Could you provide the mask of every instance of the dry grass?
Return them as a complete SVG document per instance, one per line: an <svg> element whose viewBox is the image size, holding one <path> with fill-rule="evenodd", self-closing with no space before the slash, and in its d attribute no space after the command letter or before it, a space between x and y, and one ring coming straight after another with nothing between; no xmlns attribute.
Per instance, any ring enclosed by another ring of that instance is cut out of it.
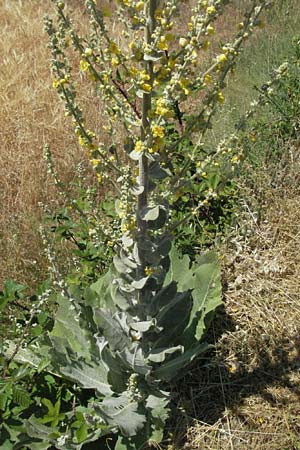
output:
<svg viewBox="0 0 300 450"><path fill-rule="evenodd" d="M62 107L57 101L56 93L51 88L51 79L49 75L49 53L47 47L47 38L43 31L42 19L47 10L51 6L50 2L38 2L34 0L4 1L0 3L0 23L2 34L0 52L2 56L0 96L1 101L0 118L1 123L0 138L1 142L0 189L1 193L0 216L0 231L1 235L0 252L2 256L0 279L0 286L6 278L14 278L21 282L28 282L31 286L44 277L46 262L43 257L43 251L38 231L38 225L41 219L41 213L38 202L57 203L57 194L46 180L42 153L43 145L49 142L58 163L59 171L64 174L64 180L72 178L72 169L81 156L71 138L72 134L67 132L68 126L65 121Z"/></svg>

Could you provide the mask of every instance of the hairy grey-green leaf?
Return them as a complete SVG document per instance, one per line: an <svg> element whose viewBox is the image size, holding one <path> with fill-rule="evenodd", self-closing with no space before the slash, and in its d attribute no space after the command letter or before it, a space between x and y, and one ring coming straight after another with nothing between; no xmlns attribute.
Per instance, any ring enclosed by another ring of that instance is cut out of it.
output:
<svg viewBox="0 0 300 450"><path fill-rule="evenodd" d="M134 330L140 332L145 332L149 330L150 328L155 327L157 322L156 319L152 319L148 321L132 322L130 323L130 327Z"/></svg>
<svg viewBox="0 0 300 450"><path fill-rule="evenodd" d="M110 311L103 308L94 310L94 318L95 322L99 327L103 335L107 339L110 349L114 351L117 349L121 351L131 343L128 337L118 321L112 316Z"/></svg>
<svg viewBox="0 0 300 450"><path fill-rule="evenodd" d="M105 396L112 395L113 391L107 381L107 371L104 365L101 361L97 361L93 362L93 365L89 365L81 360L76 361L72 361L72 364L68 364L64 367L60 367L60 373L69 379L77 383L82 387L86 389L92 389L97 391L101 395Z"/></svg>
<svg viewBox="0 0 300 450"><path fill-rule="evenodd" d="M156 317L157 321L157 326L162 327L164 329L159 335L155 343L155 348L162 347L166 347L173 344L181 343L180 339L184 330L188 323L192 306L192 300L191 293L187 291L182 293L177 293L173 299L160 311Z"/></svg>
<svg viewBox="0 0 300 450"><path fill-rule="evenodd" d="M196 340L200 340L204 335L210 323L216 309L222 304L221 293L221 279L220 268L215 255L212 261L213 256L211 254L207 256L207 264L202 257L202 264L195 268L195 283L192 295L193 297L193 305L190 317L190 321L186 333L185 341L191 340L193 336Z"/></svg>
<svg viewBox="0 0 300 450"><path fill-rule="evenodd" d="M146 418L145 413L141 411L137 402L133 401L125 394L115 397L106 398L100 403L94 403L95 412L101 416L109 425L118 427L123 436L135 436L141 428L143 428Z"/></svg>
<svg viewBox="0 0 300 450"><path fill-rule="evenodd" d="M151 303L149 305L149 311L151 315L155 315L165 306L170 303L173 298L175 297L177 290L176 282L174 281L173 281L163 288L151 299Z"/></svg>
<svg viewBox="0 0 300 450"><path fill-rule="evenodd" d="M132 272L132 268L126 264L125 257L124 259L119 257L120 256L115 255L113 259L113 262L116 269L120 274L129 274Z"/></svg>
<svg viewBox="0 0 300 450"><path fill-rule="evenodd" d="M194 288L195 279L193 270L190 269L191 264L190 259L188 255L181 256L177 250L173 244L169 255L170 259L170 266L169 271L166 277L164 283L164 287L172 281L176 281L178 291L182 292Z"/></svg>
<svg viewBox="0 0 300 450"><path fill-rule="evenodd" d="M123 361L131 371L135 372L142 375L145 375L149 373L152 367L148 365L143 352L138 342L133 342L131 348L126 348L121 352L116 353L121 357Z"/></svg>
<svg viewBox="0 0 300 450"><path fill-rule="evenodd" d="M158 204L157 206L151 207L145 207L141 212L141 218L146 221L152 221L156 220L159 216L160 211L160 207Z"/></svg>
<svg viewBox="0 0 300 450"><path fill-rule="evenodd" d="M177 376L179 370L183 369L186 365L190 363L195 357L213 347L205 343L197 343L196 345L190 348L186 349L183 354L172 359L164 363L159 367L153 371L152 375L156 378L160 380L170 381Z"/></svg>
<svg viewBox="0 0 300 450"><path fill-rule="evenodd" d="M177 352L183 353L185 348L181 345L179 345L175 347L165 348L158 348L154 350L148 355L147 360L148 360L155 363L160 363L165 361L166 357Z"/></svg>
<svg viewBox="0 0 300 450"><path fill-rule="evenodd" d="M114 304L112 300L111 293L111 289L115 276L114 272L110 268L106 273L99 278L96 282L90 285L90 291L97 293L96 297L91 298L88 304L92 307L105 307L109 308L113 310L115 309Z"/></svg>
<svg viewBox="0 0 300 450"><path fill-rule="evenodd" d="M155 162L151 164L149 168L149 175L150 177L155 179L162 180L170 176L170 171L163 168L161 166L159 163L160 162Z"/></svg>
<svg viewBox="0 0 300 450"><path fill-rule="evenodd" d="M87 344L89 337L88 338L89 333L88 330L81 326L76 318L76 311L72 310L72 304L68 298L64 296L59 296L59 307L55 319L55 324L50 334L50 337L57 337L62 338L67 340L70 348L80 356L87 356L87 352L88 348Z"/></svg>
<svg viewBox="0 0 300 450"><path fill-rule="evenodd" d="M144 277L138 280L133 281L131 284L134 288L139 290L144 288L147 281L149 277Z"/></svg>

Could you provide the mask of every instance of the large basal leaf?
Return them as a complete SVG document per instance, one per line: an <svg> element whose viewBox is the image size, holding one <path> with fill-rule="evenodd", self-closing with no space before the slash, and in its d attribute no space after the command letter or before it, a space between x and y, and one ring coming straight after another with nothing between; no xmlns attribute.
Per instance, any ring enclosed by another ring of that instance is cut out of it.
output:
<svg viewBox="0 0 300 450"><path fill-rule="evenodd" d="M15 353L17 345L15 342L6 340L5 343L5 351L3 351L3 355L8 359L12 357L13 354L14 356L14 360L22 364L28 364L34 368L38 368L39 364L41 363L42 357L40 356L34 351L29 347L24 348L20 347L17 352L15 355Z"/></svg>
<svg viewBox="0 0 300 450"><path fill-rule="evenodd" d="M76 319L76 311L72 308L72 304L68 298L64 296L60 296L58 299L59 307L55 319L55 324L53 329L50 334L51 337L56 337L66 339L70 348L80 356L87 357L89 353L89 342L92 337L88 331L87 327L85 328L80 325L77 317Z"/></svg>
<svg viewBox="0 0 300 450"><path fill-rule="evenodd" d="M174 281L173 281L167 285L160 290L151 300L151 301L148 306L147 304L146 306L150 315L155 315L175 297L177 290L176 282Z"/></svg>
<svg viewBox="0 0 300 450"><path fill-rule="evenodd" d="M58 438L59 438L60 434L60 433L57 428L51 427L51 428L40 423L37 418L36 418L32 415L27 421L26 419L24 423L28 436L29 436L33 438L37 438L41 440L41 441L52 442ZM43 448L42 445L41 448Z"/></svg>
<svg viewBox="0 0 300 450"><path fill-rule="evenodd" d="M113 393L107 380L107 371L104 365L101 361L97 361L93 362L93 365L87 365L84 361L81 360L77 361L73 361L65 366L60 366L60 373L70 380L74 381L78 384L83 388L96 390L100 395L111 395Z"/></svg>
<svg viewBox="0 0 300 450"><path fill-rule="evenodd" d="M164 394L161 390L161 395L149 395L146 401L146 407L148 411L147 431L149 444L152 443L154 447L162 441L164 433L165 423L169 417L170 409L168 408L168 404L170 400L170 394L165 392Z"/></svg>
<svg viewBox="0 0 300 450"><path fill-rule="evenodd" d="M222 304L221 293L220 268L215 253L211 252L201 256L192 266L188 255L181 257L179 253L173 245L170 255L170 268L165 280L165 288L173 281L177 282L177 290L180 291L192 290L193 305L190 313L190 317L183 341L184 345L188 347L192 345L198 340L202 339L217 307Z"/></svg>
<svg viewBox="0 0 300 450"><path fill-rule="evenodd" d="M194 273L191 269L191 264L190 259L188 255L181 256L174 245L173 245L169 254L170 260L170 267L164 282L164 286L167 286L171 281L175 281L177 284L177 289L180 293L188 290L193 289L195 280L194 277Z"/></svg>
<svg viewBox="0 0 300 450"><path fill-rule="evenodd" d="M108 342L109 346L112 351L118 350L122 351L126 347L130 346L131 342L128 336L122 328L118 320L113 317L112 316L110 311L103 308L99 309L94 309L94 318L95 322L100 328L101 332Z"/></svg>
<svg viewBox="0 0 300 450"><path fill-rule="evenodd" d="M115 397L106 398L100 403L94 403L95 412L101 416L108 424L115 427L117 426L123 436L135 436L141 428L143 428L146 418L144 411L141 411L138 403L132 400L125 394Z"/></svg>
<svg viewBox="0 0 300 450"><path fill-rule="evenodd" d="M125 348L122 352L118 352L119 357L121 358L123 363L129 370L142 375L146 375L150 372L151 368L147 363L142 350L137 342L134 342L130 348Z"/></svg>
<svg viewBox="0 0 300 450"><path fill-rule="evenodd" d="M211 346L206 343L199 343L194 346L190 348L185 350L183 354L174 358L169 361L164 363L158 368L153 371L152 374L154 377L160 380L170 381L171 380L178 375L178 371L185 367L188 364L197 356L202 353L208 350Z"/></svg>
<svg viewBox="0 0 300 450"><path fill-rule="evenodd" d="M208 254L206 261L203 257L201 263L195 270L195 282L192 295L193 297L193 305L191 313L189 326L187 330L187 335L192 335L199 341L204 335L208 328L216 310L222 304L221 289L222 291L220 267L214 254Z"/></svg>
<svg viewBox="0 0 300 450"><path fill-rule="evenodd" d="M89 303L90 306L99 308L103 307L108 308L114 311L115 309L111 294L111 289L113 285L113 280L115 279L115 275L112 269L109 269L105 274L99 278L96 282L91 285L89 289L93 292L97 294L96 296L91 296Z"/></svg>
<svg viewBox="0 0 300 450"><path fill-rule="evenodd" d="M177 352L183 353L184 351L184 347L180 345L179 346L167 348L159 348L152 351L149 355L147 359L147 360L151 362L158 363L164 362L167 357L168 356Z"/></svg>
<svg viewBox="0 0 300 450"><path fill-rule="evenodd" d="M145 436L145 434L140 434L138 435L133 437L129 437L119 436L115 446L113 450L143 450L148 447L145 447L146 443L147 445L147 440Z"/></svg>
<svg viewBox="0 0 300 450"><path fill-rule="evenodd" d="M157 321L157 326L163 328L154 344L155 347L167 347L182 343L180 339L189 321L192 304L192 299L190 291L177 293L173 299L160 311L156 317Z"/></svg>

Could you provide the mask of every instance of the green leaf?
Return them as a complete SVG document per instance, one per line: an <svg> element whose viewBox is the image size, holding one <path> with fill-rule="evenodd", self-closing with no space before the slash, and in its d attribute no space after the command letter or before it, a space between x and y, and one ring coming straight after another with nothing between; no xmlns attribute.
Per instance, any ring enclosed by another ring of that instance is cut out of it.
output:
<svg viewBox="0 0 300 450"><path fill-rule="evenodd" d="M221 274L219 265L215 254L211 252L211 253L203 257L197 264L201 264L195 269L195 282L194 289L192 294L193 298L193 303L187 335L193 333L194 337L199 340L203 337L213 317L215 310L222 304L221 293L222 288L221 283Z"/></svg>
<svg viewBox="0 0 300 450"><path fill-rule="evenodd" d="M184 348L181 344L177 346L164 349L160 348L156 349L150 353L147 359L148 360L155 363L160 363L164 361L168 355L172 354L179 351L179 352L183 353L184 352Z"/></svg>
<svg viewBox="0 0 300 450"><path fill-rule="evenodd" d="M194 273L191 269L191 264L190 259L188 255L181 256L174 245L173 245L169 255L170 259L170 266L169 271L165 279L164 286L168 285L171 281L175 281L177 284L177 290L181 292L191 289L193 289L195 281L194 277Z"/></svg>
<svg viewBox="0 0 300 450"><path fill-rule="evenodd" d="M56 428L52 427L48 427L42 424L32 415L29 419L24 421L25 427L26 427L26 431L30 437L37 438L41 440L42 441L47 441L58 438L60 434Z"/></svg>
<svg viewBox="0 0 300 450"><path fill-rule="evenodd" d="M32 402L30 395L25 389L20 386L16 385L13 388L13 401L24 408L28 408Z"/></svg>
<svg viewBox="0 0 300 450"><path fill-rule="evenodd" d="M130 400L126 394L124 394L118 397L105 398L102 403L94 403L95 411L97 413L110 425L114 427L118 427L123 436L135 436L144 425L146 418L145 412L141 411L138 403Z"/></svg>
<svg viewBox="0 0 300 450"><path fill-rule="evenodd" d="M153 371L152 373L154 377L160 380L170 381L171 380L178 375L178 371L184 368L188 364L197 356L212 347L206 343L199 343L194 346L190 348L185 350L183 354L163 364L158 368Z"/></svg>
<svg viewBox="0 0 300 450"><path fill-rule="evenodd" d="M114 310L114 304L112 300L111 291L112 287L112 283L115 278L115 275L111 268L105 274L98 279L95 283L91 284L89 289L93 292L97 294L96 296L91 296L87 298L87 295L85 295L88 304L92 307L105 307Z"/></svg>
<svg viewBox="0 0 300 450"><path fill-rule="evenodd" d="M145 207L141 213L141 218L146 221L153 221L157 219L159 217L160 207L158 204L157 206L153 207Z"/></svg>
<svg viewBox="0 0 300 450"><path fill-rule="evenodd" d="M1 450L14 450L14 444L7 439L1 444Z"/></svg>
<svg viewBox="0 0 300 450"><path fill-rule="evenodd" d="M88 431L86 423L84 422L76 431L76 438L79 444L83 442L87 439L88 435Z"/></svg>
<svg viewBox="0 0 300 450"><path fill-rule="evenodd" d="M103 335L108 342L109 346L112 351L117 350L122 351L126 346L130 346L131 341L124 331L119 322L113 318L110 311L102 308L94 310L94 318L95 322L99 327Z"/></svg>
<svg viewBox="0 0 300 450"><path fill-rule="evenodd" d="M188 324L192 307L192 297L190 291L177 293L173 299L156 315L157 322L157 326L163 328L163 331L159 334L157 339L155 342L155 347L166 347L173 344L180 343L180 339L185 328Z"/></svg>
<svg viewBox="0 0 300 450"><path fill-rule="evenodd" d="M150 372L151 368L147 363L145 358L144 353L137 342L134 342L130 348L126 348L121 352L119 354L122 359L127 366L130 370L142 375L146 375Z"/></svg>
<svg viewBox="0 0 300 450"><path fill-rule="evenodd" d="M111 395L112 391L107 381L107 370L102 361L96 361L92 363L94 365L89 365L82 361L72 361L72 363L68 364L64 367L60 367L60 373L69 379L77 383L82 387L86 389L92 389L97 390L99 394L104 395Z"/></svg>

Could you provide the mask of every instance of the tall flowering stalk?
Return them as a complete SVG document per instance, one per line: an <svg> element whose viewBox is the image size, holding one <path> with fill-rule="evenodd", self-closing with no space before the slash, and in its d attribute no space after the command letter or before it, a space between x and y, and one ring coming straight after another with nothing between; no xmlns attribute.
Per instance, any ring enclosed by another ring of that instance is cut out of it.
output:
<svg viewBox="0 0 300 450"><path fill-rule="evenodd" d="M121 250L131 254L136 244L137 278L141 279L161 270L160 261L151 262L145 253L145 243L168 239L167 234L176 227L169 214L170 202L172 208L173 194L190 188L191 166L196 166L191 178L198 180L205 179L207 167L213 163L217 166L219 157L224 155L224 146L220 146L214 155L203 156L203 139L218 105L224 101L225 78L234 66L243 43L260 23L261 10L269 4L266 0L252 0L251 6L232 41L224 45L211 63L199 64L210 44L210 36L215 33L214 23L222 13L229 0L197 0L192 9L187 31L182 35L175 32L177 16L185 2L178 0L165 1L161 0L138 1L132 0L119 0L115 14L123 26L122 39L117 40L109 33L108 24L112 11L97 9L96 1L88 0L86 5L90 18L90 36L83 38L78 35L64 9L63 1L57 1L58 28L56 29L50 19L46 18L46 28L50 38L52 54L53 85L64 100L67 114L73 117L74 129L80 143L87 151L100 183L111 183L120 197L117 206L123 237L121 241L127 245ZM80 70L94 82L102 100L107 123L97 131L87 129L81 107L77 103L71 68L65 53L70 40L80 55ZM174 165L174 155L187 138L192 139L191 154L185 154L179 171ZM190 214L194 214L217 194L209 187L202 194L201 200ZM192 114L184 111L187 99L201 95L201 101ZM98 136L103 133L108 134L111 145L106 149ZM168 126L176 131L176 138L169 139L167 135ZM230 163L234 165L239 157L230 154ZM136 163L136 169L132 165L132 161ZM127 48L123 41L127 40Z"/></svg>

